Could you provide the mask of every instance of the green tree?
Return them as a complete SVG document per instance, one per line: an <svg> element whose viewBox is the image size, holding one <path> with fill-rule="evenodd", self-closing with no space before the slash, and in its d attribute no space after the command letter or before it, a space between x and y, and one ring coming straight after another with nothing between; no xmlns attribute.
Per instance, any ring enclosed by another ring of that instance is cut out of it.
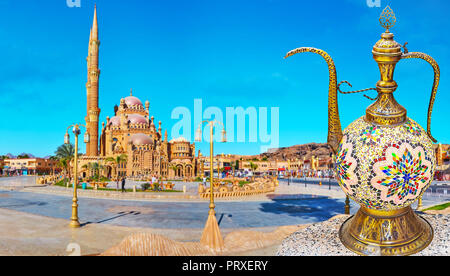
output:
<svg viewBox="0 0 450 276"><path fill-rule="evenodd" d="M64 144L57 148L57 149L55 152L55 154L58 159L62 159L71 160L74 158L75 152L75 148L73 144Z"/></svg>
<svg viewBox="0 0 450 276"><path fill-rule="evenodd" d="M87 170L85 171L91 172L93 168L93 167L92 163L86 163L88 164L84 164L82 167L82 169Z"/></svg>
<svg viewBox="0 0 450 276"><path fill-rule="evenodd" d="M65 175L68 175L70 179L70 171L69 164L68 160L64 159L59 159L58 162L58 167L59 167L64 171Z"/></svg>
<svg viewBox="0 0 450 276"><path fill-rule="evenodd" d="M119 188L119 173L118 175L119 166L127 161L127 155L123 154L122 154L115 157L110 157L106 159L106 162L113 163L114 165L116 180L117 191Z"/></svg>
<svg viewBox="0 0 450 276"><path fill-rule="evenodd" d="M55 157L58 158L60 167L64 168L68 174L70 179L71 177L71 168L70 164L71 162L74 158L75 152L75 148L73 144L64 144L60 146L59 146L55 152Z"/></svg>
<svg viewBox="0 0 450 276"><path fill-rule="evenodd" d="M222 174L225 170L225 168L219 168L218 171L218 178L220 179L222 175Z"/></svg>
<svg viewBox="0 0 450 276"><path fill-rule="evenodd" d="M258 165L252 162L250 162L250 168L252 172L252 181L254 181L255 170L257 170L258 166Z"/></svg>
<svg viewBox="0 0 450 276"><path fill-rule="evenodd" d="M115 157L109 157L106 159L106 163L107 162L114 164L115 172L116 177L118 178L118 174L119 166L127 161L127 155L123 154L122 154Z"/></svg>
<svg viewBox="0 0 450 276"><path fill-rule="evenodd" d="M172 165L168 168L171 169L172 169L174 173L174 177L176 177L177 167L178 166Z"/></svg>

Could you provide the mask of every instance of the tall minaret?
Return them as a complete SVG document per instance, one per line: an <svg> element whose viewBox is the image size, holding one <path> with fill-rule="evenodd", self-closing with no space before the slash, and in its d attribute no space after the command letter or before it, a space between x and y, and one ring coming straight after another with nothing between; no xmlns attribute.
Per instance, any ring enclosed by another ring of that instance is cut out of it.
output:
<svg viewBox="0 0 450 276"><path fill-rule="evenodd" d="M99 63L99 48L100 44L98 32L97 10L95 5L93 24L91 31L89 45L89 51L87 60L88 70L88 80L86 85L87 93L87 109L86 124L88 132L90 136L90 142L86 146L86 156L98 156L99 148L98 144L99 138L98 132L99 126L99 116L100 112L99 105L99 81L100 71L98 67Z"/></svg>

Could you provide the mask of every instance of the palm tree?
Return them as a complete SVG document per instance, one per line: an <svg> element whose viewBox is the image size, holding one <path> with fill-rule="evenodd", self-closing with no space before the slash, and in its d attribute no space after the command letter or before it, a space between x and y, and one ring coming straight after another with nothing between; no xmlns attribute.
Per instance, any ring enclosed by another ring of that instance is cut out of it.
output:
<svg viewBox="0 0 450 276"><path fill-rule="evenodd" d="M90 162L88 163L83 165L82 168L83 169L89 172L88 178L89 176L90 178L90 172L92 171L93 167L92 163Z"/></svg>
<svg viewBox="0 0 450 276"><path fill-rule="evenodd" d="M172 165L168 168L171 169L174 171L174 179L176 177L177 167L176 165Z"/></svg>
<svg viewBox="0 0 450 276"><path fill-rule="evenodd" d="M70 164L71 162L74 158L75 152L75 148L73 144L64 144L60 146L59 146L55 152L55 157L58 158L60 166L65 169L69 176L69 180L71 177L71 168Z"/></svg>
<svg viewBox="0 0 450 276"><path fill-rule="evenodd" d="M59 159L57 165L57 166L61 168L64 173L64 183L66 180L66 176L69 175L69 179L70 179L70 175L69 164L67 160L65 159Z"/></svg>
<svg viewBox="0 0 450 276"><path fill-rule="evenodd" d="M71 160L73 157L74 159L75 152L75 148L73 144L64 144L60 146L59 146L55 152L56 157L60 159L64 159Z"/></svg>
<svg viewBox="0 0 450 276"><path fill-rule="evenodd" d="M252 181L254 181L254 172L258 167L258 165L252 162L250 162L250 166L252 173Z"/></svg>
<svg viewBox="0 0 450 276"><path fill-rule="evenodd" d="M118 174L119 166L127 161L127 157L128 158L126 154L122 154L115 157L110 157L106 159L106 162L109 162L114 164L115 165L115 169L116 179L117 191L119 188L119 176Z"/></svg>
<svg viewBox="0 0 450 276"><path fill-rule="evenodd" d="M225 168L219 168L218 171L218 178L220 179L222 175L222 174L225 170Z"/></svg>
<svg viewBox="0 0 450 276"><path fill-rule="evenodd" d="M117 176L118 178L118 170L120 165L126 162L128 157L127 156L126 154L122 154L115 157L108 157L106 160L106 162L109 162L114 164L115 166L115 173Z"/></svg>
<svg viewBox="0 0 450 276"><path fill-rule="evenodd" d="M101 176L101 172L104 170L104 166L98 163L92 163L92 168L94 171L94 177L98 177L99 180Z"/></svg>

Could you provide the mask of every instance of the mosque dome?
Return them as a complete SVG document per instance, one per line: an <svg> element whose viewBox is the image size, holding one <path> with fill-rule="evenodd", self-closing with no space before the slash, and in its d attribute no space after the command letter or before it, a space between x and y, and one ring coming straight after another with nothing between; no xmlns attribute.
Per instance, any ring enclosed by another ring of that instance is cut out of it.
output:
<svg viewBox="0 0 450 276"><path fill-rule="evenodd" d="M135 114L132 114L128 115L128 120L129 120L131 124L147 124L148 122L147 118L141 115Z"/></svg>
<svg viewBox="0 0 450 276"><path fill-rule="evenodd" d="M140 133L138 134L134 134L134 135L130 137L130 142L134 145L146 145L153 144L153 139L149 136L145 134Z"/></svg>
<svg viewBox="0 0 450 276"><path fill-rule="evenodd" d="M128 106L134 106L138 105L139 106L143 106L142 102L141 101L141 100L136 97L132 96L129 96L124 99L125 100L125 104Z"/></svg>
<svg viewBox="0 0 450 276"><path fill-rule="evenodd" d="M120 118L117 116L115 116L111 118L109 122L109 125L116 126L120 126Z"/></svg>

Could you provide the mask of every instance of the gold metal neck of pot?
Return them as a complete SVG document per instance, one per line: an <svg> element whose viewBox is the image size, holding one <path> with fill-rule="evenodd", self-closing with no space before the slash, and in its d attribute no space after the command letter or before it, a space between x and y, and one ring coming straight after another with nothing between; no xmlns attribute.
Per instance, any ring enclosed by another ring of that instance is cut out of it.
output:
<svg viewBox="0 0 450 276"><path fill-rule="evenodd" d="M396 82L393 79L395 67L398 62L402 59L402 46L394 40L394 34L389 32L389 29L395 25L396 21L395 15L389 5L383 12L380 18L380 23L387 31L381 35L381 39L377 42L373 48L373 56L379 67L381 75L381 79L376 86L378 93L377 101L366 109L366 120L372 123L385 126L402 124L407 120L407 112L405 108L399 104L398 104L393 95L398 86Z"/></svg>

